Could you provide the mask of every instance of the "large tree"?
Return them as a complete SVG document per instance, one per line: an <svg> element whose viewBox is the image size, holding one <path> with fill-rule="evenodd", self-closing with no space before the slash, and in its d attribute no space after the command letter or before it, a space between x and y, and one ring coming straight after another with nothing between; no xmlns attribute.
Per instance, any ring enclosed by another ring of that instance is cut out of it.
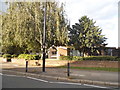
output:
<svg viewBox="0 0 120 90"><path fill-rule="evenodd" d="M12 53L16 53L15 51L17 50L19 52L17 53L35 52L40 52L42 48L43 42L43 33L44 9L45 3L35 2L11 2L13 3L9 3L9 7L6 13L2 13L2 40L3 52L6 53L11 53L11 49L12 48L16 48L16 47L18 48L14 51ZM46 21L47 19L46 26L46 47L48 48L53 45L58 45L56 46L62 45L66 45L67 41L67 21L65 17L64 5L62 4L59 6L57 2L47 2L47 10Z"/></svg>
<svg viewBox="0 0 120 90"><path fill-rule="evenodd" d="M96 22L93 21L93 19L90 19L86 16L84 16L79 19L79 23L75 23L75 25L72 25L72 28L68 27L69 29L69 39L70 37L69 45L73 45L75 48L76 49L83 53L83 56L88 55L94 55L94 53L98 53L98 54L100 53L99 50L101 47L105 45L105 43L106 39L104 35L102 35L102 29L98 26L95 25Z"/></svg>

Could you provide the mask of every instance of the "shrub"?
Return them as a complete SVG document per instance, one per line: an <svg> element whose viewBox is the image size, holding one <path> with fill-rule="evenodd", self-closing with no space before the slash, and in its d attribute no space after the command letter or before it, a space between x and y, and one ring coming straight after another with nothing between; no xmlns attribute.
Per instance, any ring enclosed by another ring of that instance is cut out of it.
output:
<svg viewBox="0 0 120 90"><path fill-rule="evenodd" d="M40 58L40 56L39 55L35 55L25 54L21 54L17 57L20 59L33 60L39 60Z"/></svg>
<svg viewBox="0 0 120 90"><path fill-rule="evenodd" d="M5 54L4 53L3 58L9 58L10 59L11 58L11 54Z"/></svg>
<svg viewBox="0 0 120 90"><path fill-rule="evenodd" d="M120 61L120 57L116 57L116 60L119 61Z"/></svg>
<svg viewBox="0 0 120 90"><path fill-rule="evenodd" d="M1 57L4 55L0 54L0 58Z"/></svg>
<svg viewBox="0 0 120 90"><path fill-rule="evenodd" d="M83 57L83 60L104 60L113 61L117 61L117 57L115 56L92 56L88 57Z"/></svg>
<svg viewBox="0 0 120 90"><path fill-rule="evenodd" d="M73 59L71 60L82 60L84 59L80 56L73 56Z"/></svg>
<svg viewBox="0 0 120 90"><path fill-rule="evenodd" d="M12 57L13 58L17 57L17 55L15 54L13 54Z"/></svg>
<svg viewBox="0 0 120 90"><path fill-rule="evenodd" d="M20 59L25 59L25 58L27 54L21 54L17 57Z"/></svg>
<svg viewBox="0 0 120 90"><path fill-rule="evenodd" d="M96 60L100 61L104 60L111 61L120 61L120 58L116 56L90 56L86 57L76 56L71 57L73 56L60 56L60 60L94 60L98 61Z"/></svg>
<svg viewBox="0 0 120 90"><path fill-rule="evenodd" d="M35 60L39 60L41 57L41 55L33 55L34 59Z"/></svg>
<svg viewBox="0 0 120 90"><path fill-rule="evenodd" d="M72 60L73 57L71 56L60 56L60 60Z"/></svg>

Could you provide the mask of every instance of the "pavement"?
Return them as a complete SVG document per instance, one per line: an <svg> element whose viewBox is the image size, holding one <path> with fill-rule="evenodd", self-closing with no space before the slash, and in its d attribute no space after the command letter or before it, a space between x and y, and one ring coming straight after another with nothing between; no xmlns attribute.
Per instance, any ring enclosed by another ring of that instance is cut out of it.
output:
<svg viewBox="0 0 120 90"><path fill-rule="evenodd" d="M34 77L36 78L40 78L41 77L45 79L46 78L48 78L56 80L65 81L77 83L89 84L94 85L108 86L119 87L120 85L118 82L119 82L118 76L118 72L114 72L102 71L84 70L74 69L70 69L70 77L67 76L67 69L63 68L46 68L46 72L42 72L42 68L38 66L35 67L31 66L28 67L28 72L25 72L25 66L21 66L11 63L2 63L2 73L9 74L15 74Z"/></svg>

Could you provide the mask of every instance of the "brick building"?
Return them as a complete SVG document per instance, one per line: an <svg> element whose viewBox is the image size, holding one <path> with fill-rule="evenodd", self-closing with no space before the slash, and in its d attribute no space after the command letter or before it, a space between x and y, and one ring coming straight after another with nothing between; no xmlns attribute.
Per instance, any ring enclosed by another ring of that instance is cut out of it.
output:
<svg viewBox="0 0 120 90"><path fill-rule="evenodd" d="M53 46L49 48L48 53L48 58L51 59L59 59L61 55L62 56L82 56L82 52L80 52L77 50L72 49L72 47L66 48L68 47L62 46L57 46L59 47ZM120 56L120 46L119 48L113 47L103 47L105 48L101 48L99 56Z"/></svg>
<svg viewBox="0 0 120 90"><path fill-rule="evenodd" d="M59 59L60 56L67 56L68 52L67 51L67 47L63 46L57 46L59 47L53 46L49 48L48 53L48 58L51 59Z"/></svg>
<svg viewBox="0 0 120 90"><path fill-rule="evenodd" d="M101 50L102 54L102 55L115 56L119 56L120 54L120 46L119 48L113 47L105 47L105 48Z"/></svg>

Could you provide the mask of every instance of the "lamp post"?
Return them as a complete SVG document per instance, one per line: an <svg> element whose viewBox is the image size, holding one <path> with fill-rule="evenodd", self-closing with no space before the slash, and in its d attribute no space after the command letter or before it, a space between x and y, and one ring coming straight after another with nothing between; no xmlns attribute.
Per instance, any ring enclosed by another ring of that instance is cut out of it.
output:
<svg viewBox="0 0 120 90"><path fill-rule="evenodd" d="M46 33L46 11L47 3L46 5L47 1L46 0L44 7L44 24L43 37L43 59L42 57L43 61L43 64L42 71L45 72L45 62L46 54L45 49L45 45Z"/></svg>
<svg viewBox="0 0 120 90"><path fill-rule="evenodd" d="M68 59L67 66L67 76L70 77L70 61ZM70 19L69 21L69 28L70 26ZM69 49L69 52L71 52L71 49ZM69 56L71 56L70 53Z"/></svg>

